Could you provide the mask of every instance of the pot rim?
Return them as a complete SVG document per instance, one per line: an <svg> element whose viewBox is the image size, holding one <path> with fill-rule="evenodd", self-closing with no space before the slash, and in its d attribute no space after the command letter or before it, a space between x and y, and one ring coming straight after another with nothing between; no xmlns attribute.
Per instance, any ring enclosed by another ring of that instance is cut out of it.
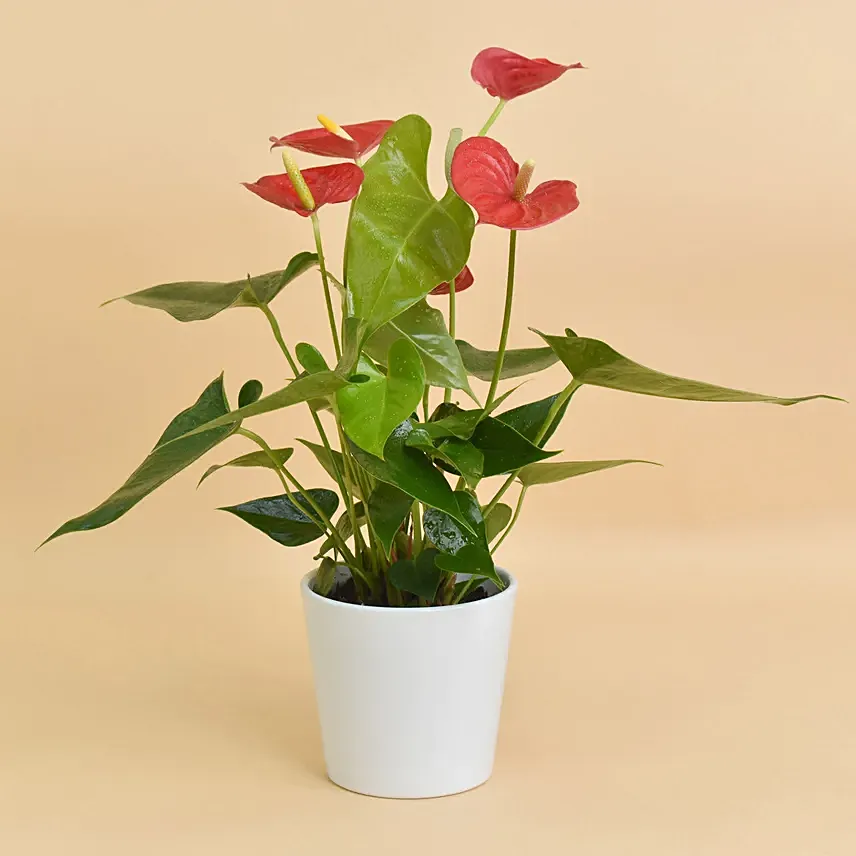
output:
<svg viewBox="0 0 856 856"><path fill-rule="evenodd" d="M318 570L313 570L304 575L301 581L300 587L303 594L313 600L317 600L331 607L349 610L355 610L388 614L404 612L422 614L431 614L465 609L484 608L490 603L506 599L516 593L517 583L516 578L503 568L496 568L507 581L506 587L498 593L489 597L467 603L462 603L428 607L413 607L406 610L400 607L378 606L348 603L331 599L320 595L313 591L309 584L316 574Z"/></svg>

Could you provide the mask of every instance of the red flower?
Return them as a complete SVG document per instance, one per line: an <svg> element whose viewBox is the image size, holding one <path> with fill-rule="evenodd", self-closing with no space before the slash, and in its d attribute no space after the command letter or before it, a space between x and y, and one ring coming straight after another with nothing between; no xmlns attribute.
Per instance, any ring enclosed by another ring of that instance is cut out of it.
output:
<svg viewBox="0 0 856 856"><path fill-rule="evenodd" d="M315 210L328 203L337 203L349 201L357 195L363 179L363 170L355 164L342 163L312 168L300 171L315 201ZM253 183L244 183L245 187L267 201L286 209L294 211L305 217L313 213L301 203L293 184L287 173L264 176Z"/></svg>
<svg viewBox="0 0 856 856"><path fill-rule="evenodd" d="M502 48L492 47L483 50L475 57L471 69L472 79L486 89L491 96L497 96L504 100L509 100L536 90L561 77L567 70L585 68L581 63L566 65L557 64L543 58L531 59Z"/></svg>
<svg viewBox="0 0 856 856"><path fill-rule="evenodd" d="M455 278L455 290L457 294L472 286L474 282L474 277L468 266L465 266L461 272ZM432 295L449 295L451 290L449 282L444 282L434 288L430 293Z"/></svg>
<svg viewBox="0 0 856 856"><path fill-rule="evenodd" d="M376 147L393 122L386 119L341 126L353 139L348 140L322 127L295 132L280 138L271 137L272 148L286 146L310 153L328 157L347 158L355 160Z"/></svg>
<svg viewBox="0 0 856 856"><path fill-rule="evenodd" d="M515 230L525 230L547 225L574 211L579 205L574 182L565 180L548 181L539 185L531 192L526 193L534 165L527 161L521 169L500 143L488 137L472 137L460 143L454 153L451 169L451 181L457 193L477 211L480 222Z"/></svg>

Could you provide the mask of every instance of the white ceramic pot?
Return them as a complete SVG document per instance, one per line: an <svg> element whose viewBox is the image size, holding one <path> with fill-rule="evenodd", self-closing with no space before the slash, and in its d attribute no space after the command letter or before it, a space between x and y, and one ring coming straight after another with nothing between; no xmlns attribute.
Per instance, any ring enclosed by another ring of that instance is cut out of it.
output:
<svg viewBox="0 0 856 856"><path fill-rule="evenodd" d="M311 590L311 573L301 584L328 777L341 787L367 795L396 798L436 797L469 790L485 782L492 773L516 590L516 580L503 573L508 585L502 592L472 603L428 608L390 608L353 605L321 597Z"/></svg>

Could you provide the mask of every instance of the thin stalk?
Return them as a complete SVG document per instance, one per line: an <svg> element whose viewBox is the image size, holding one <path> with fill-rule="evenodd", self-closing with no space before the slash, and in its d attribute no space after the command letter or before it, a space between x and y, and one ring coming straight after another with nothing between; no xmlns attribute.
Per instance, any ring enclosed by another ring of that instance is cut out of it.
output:
<svg viewBox="0 0 856 856"><path fill-rule="evenodd" d="M417 501L413 503L411 514L412 516L413 537L412 544L412 555L416 556L422 551L423 539L423 535L421 515L421 504Z"/></svg>
<svg viewBox="0 0 856 856"><path fill-rule="evenodd" d="M312 223L315 242L321 274L328 317L337 361L341 358L341 349L332 301L322 242L319 222L317 212L313 212L310 216Z"/></svg>
<svg viewBox="0 0 856 856"><path fill-rule="evenodd" d="M492 548L492 552L497 550L515 525L520 515L522 509L524 498L528 489L528 486L523 486L520 491L514 513L508 525L501 535L499 539Z"/></svg>
<svg viewBox="0 0 856 856"><path fill-rule="evenodd" d="M422 401L423 419L424 422L428 422L430 414L430 386L426 384L424 389Z"/></svg>
<svg viewBox="0 0 856 856"><path fill-rule="evenodd" d="M456 293L455 278L453 277L449 283L450 290L449 295L449 309L448 328L450 337L454 342L456 334ZM452 392L451 388L446 388L444 392L444 402L449 403L451 400Z"/></svg>
<svg viewBox="0 0 856 856"><path fill-rule="evenodd" d="M478 134L478 136L484 137L499 117L507 103L505 99L500 99L494 110Z"/></svg>
<svg viewBox="0 0 856 856"><path fill-rule="evenodd" d="M484 578L478 577L472 577L466 581L464 585L456 596L451 601L452 604L457 604Z"/></svg>
<svg viewBox="0 0 856 856"><path fill-rule="evenodd" d="M295 376L300 375L300 369L293 357L284 339L281 328L275 315L267 304L259 303L258 306L268 320L274 336L291 369Z"/></svg>
<svg viewBox="0 0 856 856"><path fill-rule="evenodd" d="M517 233L515 229L510 231L506 293L503 320L497 357L485 407L485 412L490 412L495 398L503 366L509 333L512 310L516 253L516 241Z"/></svg>

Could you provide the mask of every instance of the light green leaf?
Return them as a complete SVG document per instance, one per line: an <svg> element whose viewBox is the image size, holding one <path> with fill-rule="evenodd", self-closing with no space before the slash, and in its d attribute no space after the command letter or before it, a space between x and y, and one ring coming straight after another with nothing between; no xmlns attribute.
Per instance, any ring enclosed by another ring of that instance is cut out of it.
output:
<svg viewBox="0 0 856 856"><path fill-rule="evenodd" d="M236 421L224 426L207 428L198 433L192 429L209 424L228 411L222 374L208 385L194 405L178 414L169 424L150 454L119 489L97 507L83 515L68 521L53 533L44 543L64 534L100 528L118 519L145 497L233 433L239 425Z"/></svg>
<svg viewBox="0 0 856 856"><path fill-rule="evenodd" d="M226 467L247 468L263 468L275 470L276 468L266 451L258 450L235 458L225 463L210 466L203 474L198 483L197 487L210 476L219 470ZM272 449L278 464L283 465L293 454L294 448Z"/></svg>
<svg viewBox="0 0 856 856"><path fill-rule="evenodd" d="M597 386L646 395L676 399L715 402L764 402L786 406L814 399L843 400L827 395L813 395L794 398L782 398L723 387L662 373L639 364L625 357L600 340L570 335L560 336L547 335L535 330L555 352L578 383Z"/></svg>
<svg viewBox="0 0 856 856"><path fill-rule="evenodd" d="M357 375L350 378L352 382L338 391L336 399L343 429L348 437L361 448L378 457L383 457L384 444L395 428L413 413L421 401L425 383L424 368L418 352L410 340L401 338L393 342L389 349L387 360L387 375L382 374L367 358L360 358ZM356 378L365 376L365 381L355 382Z"/></svg>
<svg viewBox="0 0 856 856"><path fill-rule="evenodd" d="M324 371L329 371L329 368L324 357L318 349L314 346L304 342L299 342L295 348L295 354L299 363L309 375Z"/></svg>
<svg viewBox="0 0 856 856"><path fill-rule="evenodd" d="M662 466L656 462L634 459L615 460L553 462L533 463L522 468L518 474L518 479L524 486L529 487L534 485L554 483L578 476L629 464L640 463Z"/></svg>
<svg viewBox="0 0 856 856"><path fill-rule="evenodd" d="M500 380L512 379L541 371L557 363L559 359L550 347L509 350L505 352ZM492 379L498 352L480 350L463 340L455 340L467 373L489 383Z"/></svg>
<svg viewBox="0 0 856 856"><path fill-rule="evenodd" d="M511 507L503 503L498 503L488 515L485 519L486 541L490 543L505 529L510 521L513 514Z"/></svg>
<svg viewBox="0 0 856 856"><path fill-rule="evenodd" d="M423 298L438 284L450 280L461 271L468 259L474 226L473 211L450 188L440 201L431 194L427 179L427 159L431 136L430 126L421 116L409 115L396 122L387 132L377 151L365 165L365 177L360 194L354 202L348 235L347 278L352 314L367 321L368 332L373 332Z"/></svg>
<svg viewBox="0 0 856 856"><path fill-rule="evenodd" d="M104 305L123 299L137 305L163 310L179 321L186 322L209 319L228 308L270 303L287 284L318 263L317 254L302 251L291 259L286 269L229 282L176 282L159 285L107 301Z"/></svg>
<svg viewBox="0 0 856 856"><path fill-rule="evenodd" d="M418 350L424 366L427 384L438 387L460 389L473 396L462 360L454 341L449 335L442 312L429 306L423 299L409 308L375 332L365 345L365 351L374 359L384 365L391 344L401 338L408 338Z"/></svg>

